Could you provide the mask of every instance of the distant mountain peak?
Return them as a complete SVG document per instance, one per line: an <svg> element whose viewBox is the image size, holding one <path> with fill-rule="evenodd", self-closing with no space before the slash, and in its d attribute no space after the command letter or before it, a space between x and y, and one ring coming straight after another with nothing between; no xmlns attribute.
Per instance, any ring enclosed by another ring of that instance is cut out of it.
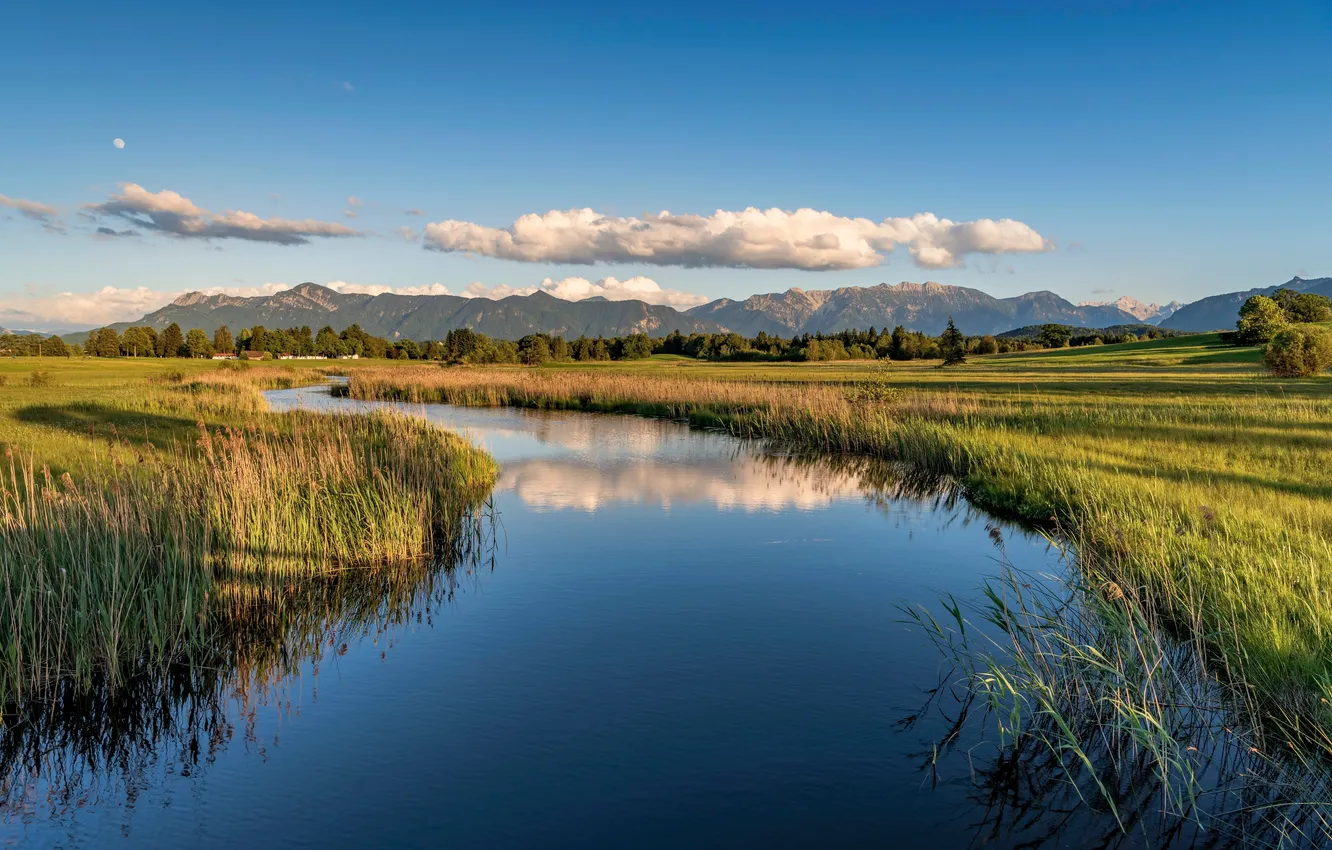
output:
<svg viewBox="0 0 1332 850"><path fill-rule="evenodd" d="M1081 301L1078 306L1097 307L1113 306L1144 322L1159 322L1169 317L1182 306L1181 302L1173 301L1164 305L1153 303L1148 304L1130 296L1122 296L1114 301Z"/></svg>
<svg viewBox="0 0 1332 850"><path fill-rule="evenodd" d="M211 297L204 293L199 291L190 291L179 296L171 302L171 306L188 307L205 302Z"/></svg>

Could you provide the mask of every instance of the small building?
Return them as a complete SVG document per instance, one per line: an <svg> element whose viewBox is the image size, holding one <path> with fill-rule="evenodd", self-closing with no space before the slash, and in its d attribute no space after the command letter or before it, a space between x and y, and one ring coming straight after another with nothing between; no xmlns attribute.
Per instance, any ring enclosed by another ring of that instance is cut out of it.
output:
<svg viewBox="0 0 1332 850"><path fill-rule="evenodd" d="M213 360L233 360L237 359L237 355L234 353L215 353L211 356Z"/></svg>
<svg viewBox="0 0 1332 850"><path fill-rule="evenodd" d="M337 359L342 360L351 360L360 359L360 355L354 353L350 354L338 355Z"/></svg>
<svg viewBox="0 0 1332 850"><path fill-rule="evenodd" d="M259 351L246 350L239 353L239 359L246 360L262 360L267 356L267 352Z"/></svg>

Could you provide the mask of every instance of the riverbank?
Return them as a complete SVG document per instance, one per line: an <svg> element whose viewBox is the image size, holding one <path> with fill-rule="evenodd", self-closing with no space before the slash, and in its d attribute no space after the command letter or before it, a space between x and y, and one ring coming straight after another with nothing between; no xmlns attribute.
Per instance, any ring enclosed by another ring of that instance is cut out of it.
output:
<svg viewBox="0 0 1332 850"><path fill-rule="evenodd" d="M1208 336L1145 343L988 358L951 370L905 367L701 365L649 361L622 367L366 369L355 371L346 390L353 398L621 412L687 419L696 426L723 428L739 436L774 438L813 449L873 454L958 480L975 504L1052 528L1077 544L1096 576L1163 617L1180 637L1203 648L1216 673L1233 685L1234 695L1277 725L1268 746L1284 747L1288 738L1328 751L1329 687L1332 677L1332 577L1327 574L1332 507L1323 473L1331 453L1325 424L1332 413L1332 388L1324 380L1280 381L1262 375L1256 350L1230 348Z"/></svg>
<svg viewBox="0 0 1332 850"><path fill-rule="evenodd" d="M497 470L491 458L465 441L411 417L268 413L260 390L316 381L319 373L268 368L226 370L189 364L183 369L142 369L136 364L72 364L4 386L0 415L6 422L0 508L0 703L7 705L72 682L77 688L115 687L135 671L211 652L222 635L235 640L236 594L220 590L241 575L247 588L247 617L260 596L273 603L297 581L350 570L389 570L436 556L450 547L470 509L486 496Z"/></svg>

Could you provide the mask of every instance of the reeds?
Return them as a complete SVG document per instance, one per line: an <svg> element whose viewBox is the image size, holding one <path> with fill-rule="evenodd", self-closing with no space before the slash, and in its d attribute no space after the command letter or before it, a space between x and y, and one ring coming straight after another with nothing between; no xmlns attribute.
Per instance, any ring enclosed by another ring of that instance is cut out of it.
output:
<svg viewBox="0 0 1332 850"><path fill-rule="evenodd" d="M218 580L244 574L279 582L386 563L407 563L430 556L466 511L486 495L496 473L493 461L467 443L419 420L383 413L364 416L328 416L296 413L265 417L248 429L198 427L197 445L162 451L121 440L112 444L109 461L78 483L68 473L58 478L10 450L0 488L0 704L9 705L69 680L85 688L100 680L114 687L129 669L168 662L206 649L216 637Z"/></svg>

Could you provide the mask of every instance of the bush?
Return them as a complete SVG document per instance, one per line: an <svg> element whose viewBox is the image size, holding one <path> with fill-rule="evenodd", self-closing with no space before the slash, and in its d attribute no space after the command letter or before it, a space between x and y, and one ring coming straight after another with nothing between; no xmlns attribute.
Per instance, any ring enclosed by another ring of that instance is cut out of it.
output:
<svg viewBox="0 0 1332 850"><path fill-rule="evenodd" d="M33 388L48 387L53 385L53 380L49 372L41 371L34 371L29 374L27 381L28 386Z"/></svg>
<svg viewBox="0 0 1332 850"><path fill-rule="evenodd" d="M1295 327L1280 331L1273 336L1264 353L1264 361L1272 374L1285 377L1299 377L1316 375L1332 366L1332 333L1318 327Z"/></svg>

